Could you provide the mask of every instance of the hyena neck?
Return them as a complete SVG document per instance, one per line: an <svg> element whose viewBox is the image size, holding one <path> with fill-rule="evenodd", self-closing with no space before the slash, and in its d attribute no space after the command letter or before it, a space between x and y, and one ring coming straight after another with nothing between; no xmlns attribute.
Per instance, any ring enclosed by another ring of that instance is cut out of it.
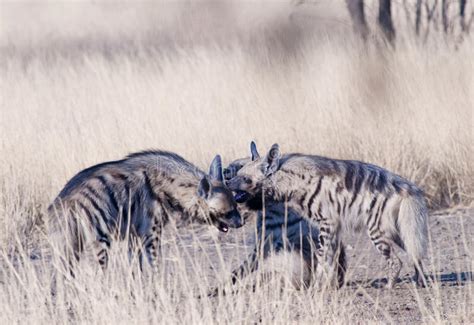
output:
<svg viewBox="0 0 474 325"><path fill-rule="evenodd" d="M194 219L200 219L204 218L208 215L208 211L207 206L203 199L198 196L198 188L199 180L197 180L195 184L190 182L186 188L180 187L176 189L175 194L175 198L176 200L182 208L183 218L189 218L191 222Z"/></svg>
<svg viewBox="0 0 474 325"><path fill-rule="evenodd" d="M182 219L181 221L191 220L203 214L203 209L204 205L198 194L198 188L200 180L199 175L189 174L184 173L180 175L170 175L165 177L159 174L149 178L154 193L158 200L167 207L167 208L176 219Z"/></svg>
<svg viewBox="0 0 474 325"><path fill-rule="evenodd" d="M306 175L295 172L290 170L280 169L274 175L270 176L267 180L263 185L265 192L266 196L277 202L288 202L294 199L298 200L303 193L302 191L307 182L303 181L306 179Z"/></svg>

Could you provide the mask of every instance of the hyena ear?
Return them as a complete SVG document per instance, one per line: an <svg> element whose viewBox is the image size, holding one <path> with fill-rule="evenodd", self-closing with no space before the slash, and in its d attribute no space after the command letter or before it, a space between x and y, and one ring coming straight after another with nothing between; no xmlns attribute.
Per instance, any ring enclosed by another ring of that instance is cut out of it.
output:
<svg viewBox="0 0 474 325"><path fill-rule="evenodd" d="M257 149L256 145L254 141L252 141L250 145L251 156L251 160L253 161L260 158L260 156L257 150Z"/></svg>
<svg viewBox="0 0 474 325"><path fill-rule="evenodd" d="M221 156L217 154L211 163L209 173L211 179L223 182L223 176L222 165Z"/></svg>
<svg viewBox="0 0 474 325"><path fill-rule="evenodd" d="M274 143L265 158L264 163L264 172L265 176L269 176L276 172L277 171L279 167L280 154L279 145Z"/></svg>
<svg viewBox="0 0 474 325"><path fill-rule="evenodd" d="M198 195L203 198L207 199L209 197L211 190L211 184L207 177L205 175L201 180L199 184L198 191Z"/></svg>

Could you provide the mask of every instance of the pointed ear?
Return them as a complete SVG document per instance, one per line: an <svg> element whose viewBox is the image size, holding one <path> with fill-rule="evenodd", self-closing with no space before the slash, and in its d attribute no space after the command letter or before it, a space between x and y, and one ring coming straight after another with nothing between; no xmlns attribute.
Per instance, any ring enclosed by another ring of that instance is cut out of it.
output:
<svg viewBox="0 0 474 325"><path fill-rule="evenodd" d="M211 184L206 176L204 176L201 180L198 187L198 195L203 198L208 198L211 191Z"/></svg>
<svg viewBox="0 0 474 325"><path fill-rule="evenodd" d="M264 170L265 176L269 176L276 172L277 171L279 167L280 154L279 145L274 143L265 158L264 163Z"/></svg>
<svg viewBox="0 0 474 325"><path fill-rule="evenodd" d="M220 155L216 155L212 162L211 163L209 173L211 179L223 182L222 162L221 159Z"/></svg>
<svg viewBox="0 0 474 325"><path fill-rule="evenodd" d="M251 160L253 161L260 158L260 156L257 150L257 149L256 145L254 141L252 141L250 145L251 156Z"/></svg>

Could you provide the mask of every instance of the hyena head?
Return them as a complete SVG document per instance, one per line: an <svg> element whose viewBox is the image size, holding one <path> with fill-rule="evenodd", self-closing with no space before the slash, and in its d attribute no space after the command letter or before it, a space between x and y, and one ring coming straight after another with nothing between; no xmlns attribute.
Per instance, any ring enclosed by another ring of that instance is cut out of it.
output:
<svg viewBox="0 0 474 325"><path fill-rule="evenodd" d="M243 166L252 161L251 158L242 158L232 161L227 167L223 169L223 174L224 180L226 183L231 180L231 179L237 175L237 173Z"/></svg>
<svg viewBox="0 0 474 325"><path fill-rule="evenodd" d="M229 164L229 166L223 170L224 179L226 183L236 176L237 176L238 171L244 166L251 162L256 160L260 157L257 150L255 142L252 141L250 146L251 156L252 157L238 159Z"/></svg>
<svg viewBox="0 0 474 325"><path fill-rule="evenodd" d="M250 147L252 157L250 161L239 169L234 177L231 178L227 183L228 187L235 193L235 200L240 203L246 201L251 197L258 195L266 185L268 178L279 169L280 153L278 144L273 145L265 157L261 158L257 151L255 143L252 140Z"/></svg>
<svg viewBox="0 0 474 325"><path fill-rule="evenodd" d="M211 163L210 168L209 175L204 176L201 180L198 189L198 194L203 200L207 206L208 216L208 220L222 232L227 232L229 228L240 228L244 223L239 213L231 191L226 186L223 179L221 158L218 154Z"/></svg>

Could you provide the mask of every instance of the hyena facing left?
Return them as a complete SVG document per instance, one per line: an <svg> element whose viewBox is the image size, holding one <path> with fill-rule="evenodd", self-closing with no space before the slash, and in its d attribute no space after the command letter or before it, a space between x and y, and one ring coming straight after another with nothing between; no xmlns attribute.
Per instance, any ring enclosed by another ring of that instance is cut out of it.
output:
<svg viewBox="0 0 474 325"><path fill-rule="evenodd" d="M257 214L256 219L256 237L255 246L250 256L237 268L232 273L231 280L232 284L258 269L261 263L268 263L267 259L272 258L275 263L287 263L286 257L290 257L296 263L285 264L285 268L291 276L291 282L297 288L307 287L315 278L318 262L316 252L320 247L318 228L308 220L304 218L293 209L287 207L284 202L277 202L268 197L264 199L260 193L253 196L248 193L239 192L236 198L241 215ZM244 158L233 161L224 171L224 179L229 182L244 165L251 161L251 158ZM346 267L345 250L341 249L337 263L337 278L339 287L343 284ZM256 147L252 145L252 160L256 152ZM258 259L261 255L262 260Z"/></svg>
<svg viewBox="0 0 474 325"><path fill-rule="evenodd" d="M427 227L427 209L422 191L412 183L382 168L358 161L338 160L323 157L298 154L289 154L281 157L278 145L274 144L264 159L259 157L242 167L228 185L230 189L237 192L257 193L261 191L277 200L287 200L290 206L303 215L317 221L321 234L320 239L322 247L320 254L329 265L333 265L337 252L331 248L340 246L340 232L342 228L357 230L365 228L371 240L380 253L387 259L389 268L388 287L393 287L403 264L394 251L395 245L405 250L409 255L415 266L415 282L420 286L425 284L421 261L426 249Z"/></svg>
<svg viewBox="0 0 474 325"><path fill-rule="evenodd" d="M239 227L243 225L231 193L223 183L221 158L217 155L211 164L209 176L181 157L173 153L164 151L146 151L130 155L122 160L103 163L83 170L71 179L65 186L49 208L50 222L49 229L53 247L61 253L63 261L72 273L72 264L80 259L81 254L86 248L95 247L100 265L105 269L108 259L108 249L114 240L130 240L129 244L137 241L141 244L140 265L143 266L143 254L147 257L152 269L156 269L162 228L171 220L181 223L194 222L214 224L221 231L227 232L229 227Z"/></svg>

